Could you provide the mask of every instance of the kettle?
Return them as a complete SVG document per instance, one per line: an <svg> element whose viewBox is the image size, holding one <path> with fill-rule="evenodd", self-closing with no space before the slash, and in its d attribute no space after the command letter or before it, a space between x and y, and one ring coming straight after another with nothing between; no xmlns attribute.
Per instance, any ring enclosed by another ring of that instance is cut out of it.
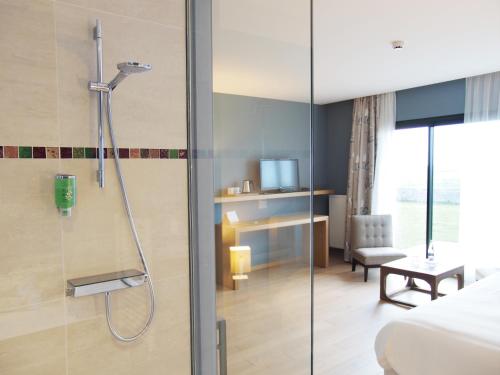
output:
<svg viewBox="0 0 500 375"><path fill-rule="evenodd" d="M251 193L253 190L253 181L251 180L243 180L242 183L242 193Z"/></svg>

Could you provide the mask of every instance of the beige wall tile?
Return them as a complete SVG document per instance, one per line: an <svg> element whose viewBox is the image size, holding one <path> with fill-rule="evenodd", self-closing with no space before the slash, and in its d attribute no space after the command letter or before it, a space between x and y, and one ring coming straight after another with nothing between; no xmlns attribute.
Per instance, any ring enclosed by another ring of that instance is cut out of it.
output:
<svg viewBox="0 0 500 375"><path fill-rule="evenodd" d="M177 277L164 278L160 280L153 280L156 297L156 312L152 327L148 334L155 336L155 332L167 330L174 326L189 326L189 277L186 275ZM148 289L144 286L113 292L112 298L113 312L113 321L118 330L125 335L132 335L138 331L143 327L149 312L149 296ZM69 322L76 323L83 320L91 320L98 317L103 317L105 313L103 301L105 296L101 295L95 297L95 315L93 316L88 315L83 319L78 320L74 319ZM176 340L182 335L174 330L169 336L171 340ZM94 299L94 297L83 297L78 300ZM70 309L71 300L66 307ZM155 350L162 350L162 348L158 348Z"/></svg>
<svg viewBox="0 0 500 375"><path fill-rule="evenodd" d="M189 279L188 275L177 277L173 277L156 281L155 285L158 297L157 305L158 315L157 326L160 331L168 330L174 326L180 325L177 329L173 329L171 339L174 341L184 334L182 330L189 329Z"/></svg>
<svg viewBox="0 0 500 375"><path fill-rule="evenodd" d="M49 0L0 0L0 22L2 29L0 36L0 49L2 53L2 65L9 68L0 70L0 80L2 87L0 94L0 112L2 116L1 143L5 145L59 145L59 134L57 121L56 63L53 9L53 2Z"/></svg>
<svg viewBox="0 0 500 375"><path fill-rule="evenodd" d="M133 362L135 371L140 371L142 367L146 373L155 375L172 374L187 375L191 374L190 367L190 354L189 350L190 344L190 340L189 325L181 324L171 326L167 329L163 330L156 330L154 335L148 338L150 348L151 347L163 348L161 351L147 352L142 351L132 353ZM141 349L147 350L146 345Z"/></svg>
<svg viewBox="0 0 500 375"><path fill-rule="evenodd" d="M54 264L40 265L35 263L29 266L25 261L16 268L16 270L10 270L0 276L0 312L9 311L14 307L24 306L63 298L64 294L64 286L62 274L62 266L60 257L53 257ZM22 265L27 265L22 269Z"/></svg>
<svg viewBox="0 0 500 375"><path fill-rule="evenodd" d="M34 333L48 330L54 328L64 326L66 321L65 317L64 298L62 296L57 300L39 304L32 304L17 308L13 308L8 311L4 311L0 313L1 319L0 341L21 336L29 335Z"/></svg>
<svg viewBox="0 0 500 375"><path fill-rule="evenodd" d="M146 233L150 237L145 237L145 249L150 254L149 259L153 276L157 280L167 277L185 275L188 269L188 232L187 191L187 162L183 160L171 160L167 162L163 160L156 160L148 161L146 169L143 161L124 161L123 168L135 216L138 224L151 222Z"/></svg>
<svg viewBox="0 0 500 375"><path fill-rule="evenodd" d="M63 221L63 242L66 278L78 277L130 268L142 269L122 203L114 167L111 160L106 160L106 187L100 191L95 181L96 160L70 160L61 162L63 171L76 175L78 187L77 207L73 210L73 216ZM155 282L188 275L189 266L188 259L187 198L187 164L185 160L122 160L122 168L128 191L128 195L141 241ZM103 313L103 306L99 299L89 298L86 302L74 300L68 301L69 317L70 321L90 318Z"/></svg>
<svg viewBox="0 0 500 375"><path fill-rule="evenodd" d="M186 274L186 272L189 268L189 259L187 250L188 246L188 239L180 239L162 234L162 235L153 235L155 246L152 250L152 255L148 258L152 274L155 280L160 280L171 277L178 277Z"/></svg>
<svg viewBox="0 0 500 375"><path fill-rule="evenodd" d="M106 160L106 187L102 190L98 189L95 179L96 160L70 160L61 162L63 172L77 175L78 187L77 206L73 211L73 216L63 221L63 242L65 258L65 271L68 278L78 277L128 268L141 268L121 198L114 167L111 160ZM139 234L153 274L159 278L187 273L188 243L187 190L187 164L185 160L122 160L122 167L130 202Z"/></svg>
<svg viewBox="0 0 500 375"><path fill-rule="evenodd" d="M77 205L73 211L73 215L62 222L62 240L64 252L64 264L66 278L71 278L87 276L130 268L138 268L140 264L121 199L119 188L113 167L109 159L106 163L107 176L105 189L100 190L95 179L96 160L65 160L61 161L62 169L67 173L77 175ZM141 234L145 232L142 223L138 223L141 230ZM133 203L133 197L130 198Z"/></svg>
<svg viewBox="0 0 500 375"><path fill-rule="evenodd" d="M181 337L176 335L176 330L164 331L153 330L138 341L127 344L121 344L111 339L103 318L78 323L68 327L68 375L88 374L97 375L145 373L155 375L165 374L190 375L189 329L179 328L182 333ZM98 332L93 338L94 340L83 341L89 338L88 332Z"/></svg>
<svg viewBox="0 0 500 375"><path fill-rule="evenodd" d="M140 3L135 0L108 0L104 1L100 0L55 0L64 3L71 4L87 8L91 8L115 14L132 17L157 22L165 25L184 28L185 24L185 0L142 0Z"/></svg>
<svg viewBox="0 0 500 375"><path fill-rule="evenodd" d="M53 375L62 375L66 374L65 341L65 327L60 327L0 341L0 351L1 355L0 366L0 373L11 375L44 375L48 374Z"/></svg>
<svg viewBox="0 0 500 375"><path fill-rule="evenodd" d="M53 194L54 176L59 170L59 160L3 160L0 164L0 206L2 210L0 217L0 225L2 236L2 260L0 264L0 311L9 311L14 308L31 304L37 304L62 298L64 293L60 223L60 218L55 207Z"/></svg>
<svg viewBox="0 0 500 375"><path fill-rule="evenodd" d="M108 332L105 318L102 314L90 319L72 322L68 326L68 348L69 374L108 374L112 373L133 374L139 371L151 374L190 374L190 341L188 277L182 279L172 278L168 281L164 280L156 284L157 300L157 312L151 328L142 338L135 342L127 344L122 344L115 341ZM148 314L145 288L135 288L114 293L113 300L113 321L115 326L121 334L128 335L132 334L142 327ZM86 361L89 357L93 358L92 362Z"/></svg>
<svg viewBox="0 0 500 375"><path fill-rule="evenodd" d="M127 147L186 148L185 77L185 37L183 29L167 27L159 24L68 5L60 2L56 3L56 33L58 57L58 78L59 86L61 139L64 144L73 145L81 144L96 145L97 130L96 123L96 94L88 91L87 84L90 79L95 79L95 45L91 31L97 18L101 19L103 26L104 69L106 82L111 80L117 72L116 64L125 61L139 61L152 64L152 71L138 75L131 76L118 87L114 95L113 113L119 146Z"/></svg>
<svg viewBox="0 0 500 375"><path fill-rule="evenodd" d="M104 316L68 325L68 374L72 375L83 374L132 374L131 367L132 363L131 358L131 353L139 350L141 345L141 341L127 344L120 343L113 339L108 330ZM92 357L92 361L87 360Z"/></svg>
<svg viewBox="0 0 500 375"><path fill-rule="evenodd" d="M0 265L0 325L6 329L0 329L0 374L56 374L137 374L190 374L190 338L187 191L187 164L185 160L123 160L123 168L136 223L151 268L157 295L157 315L149 332L136 343L122 344L113 339L106 326L103 295L75 299L64 296L66 279L141 266L126 217L112 160L106 160L106 188L100 191L95 181L96 160L4 160L0 160L0 233L2 237L2 261ZM7 52L6 62L15 67L5 75L0 74L0 82L8 89L0 94L0 109L10 125L0 127L0 138L4 144L91 146L96 145L96 96L87 91L87 82L95 77L95 46L91 31L97 17L103 21L104 37L105 77L108 81L116 74L116 62L138 60L153 64L152 72L130 77L121 84L114 97L115 129L120 147L186 148L184 0L146 0L138 6L136 1L58 0L0 0L0 21L9 32L0 34L0 47ZM113 318L121 333L130 334L141 328L148 313L148 295L145 286L113 293ZM53 180L57 172L76 174L77 178L77 205L71 217L62 218L54 207Z"/></svg>
<svg viewBox="0 0 500 375"><path fill-rule="evenodd" d="M83 298L66 298L66 314L67 324L70 324L86 320L93 319L97 316L102 316L105 312L104 301L104 297L101 295L94 296L90 296Z"/></svg>
<svg viewBox="0 0 500 375"><path fill-rule="evenodd" d="M130 196L134 198L134 211L137 215L168 215L171 220L161 223L162 227L173 234L186 229L185 223L188 223L187 210L187 161L182 159L174 160L157 159L155 160L122 160L123 170ZM107 173L112 177L115 172L110 169Z"/></svg>

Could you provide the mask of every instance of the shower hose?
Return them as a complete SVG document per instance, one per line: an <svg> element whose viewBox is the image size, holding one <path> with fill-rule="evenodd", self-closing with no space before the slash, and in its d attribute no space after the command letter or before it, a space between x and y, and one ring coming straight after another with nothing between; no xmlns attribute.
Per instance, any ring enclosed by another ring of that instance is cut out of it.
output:
<svg viewBox="0 0 500 375"><path fill-rule="evenodd" d="M107 116L109 132L112 145L114 152L114 160L121 191L123 202L128 218L129 223L137 250L144 269L147 284L148 284L150 303L149 316L143 328L137 334L130 336L123 336L118 333L112 322L112 305L110 292L105 292L105 303L107 324L112 335L118 340L124 342L131 342L139 338L147 331L151 324L155 313L155 297L154 288L151 279L149 269L133 217L121 168L119 156L119 151L113 129L112 112L112 91L111 88L107 94Z"/></svg>

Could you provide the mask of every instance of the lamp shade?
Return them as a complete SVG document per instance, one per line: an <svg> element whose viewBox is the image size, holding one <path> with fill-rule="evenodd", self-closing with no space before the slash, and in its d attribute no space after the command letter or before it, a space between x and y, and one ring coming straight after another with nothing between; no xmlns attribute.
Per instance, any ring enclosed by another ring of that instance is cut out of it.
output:
<svg viewBox="0 0 500 375"><path fill-rule="evenodd" d="M251 248L248 246L230 246L230 253L231 273L236 274L244 274L251 271Z"/></svg>

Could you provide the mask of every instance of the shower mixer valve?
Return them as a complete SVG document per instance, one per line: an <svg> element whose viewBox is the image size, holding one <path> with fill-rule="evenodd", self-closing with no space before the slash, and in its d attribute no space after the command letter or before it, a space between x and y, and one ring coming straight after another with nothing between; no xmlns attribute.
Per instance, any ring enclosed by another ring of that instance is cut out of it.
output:
<svg viewBox="0 0 500 375"><path fill-rule="evenodd" d="M121 271L67 280L67 284L66 295L73 297L80 297L93 295L103 293L107 293L118 290L127 288L140 286L144 284L148 276L144 272L134 269L129 269L127 270Z"/></svg>

